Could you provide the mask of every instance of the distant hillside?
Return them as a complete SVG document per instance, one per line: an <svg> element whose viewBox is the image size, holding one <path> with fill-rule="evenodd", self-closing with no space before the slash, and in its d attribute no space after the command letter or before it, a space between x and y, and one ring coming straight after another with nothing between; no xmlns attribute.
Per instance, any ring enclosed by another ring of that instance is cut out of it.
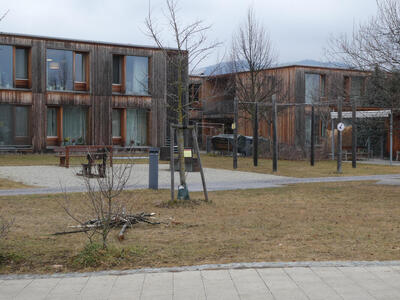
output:
<svg viewBox="0 0 400 300"><path fill-rule="evenodd" d="M342 63L328 62L324 62L313 60L307 59L303 60L294 62L281 63L272 67L277 67L294 66L292 65L300 66L321 67L336 68L340 68L347 69L351 67ZM217 75L228 74L233 72L232 62L223 62L221 63L201 68L196 72L191 75L203 75L208 76ZM247 71L248 67L245 62L242 62L238 65L242 65L239 71Z"/></svg>

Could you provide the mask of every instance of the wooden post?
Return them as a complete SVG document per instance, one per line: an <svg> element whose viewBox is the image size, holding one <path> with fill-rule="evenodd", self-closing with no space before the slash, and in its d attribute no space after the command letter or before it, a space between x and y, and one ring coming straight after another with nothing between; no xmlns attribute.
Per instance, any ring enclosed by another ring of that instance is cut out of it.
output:
<svg viewBox="0 0 400 300"><path fill-rule="evenodd" d="M393 111L391 111L390 116L390 165L392 165L393 161Z"/></svg>
<svg viewBox="0 0 400 300"><path fill-rule="evenodd" d="M332 160L336 159L335 158L335 137L334 135L335 131L334 122L335 124L333 117L331 120L331 148Z"/></svg>
<svg viewBox="0 0 400 300"><path fill-rule="evenodd" d="M337 171L338 173L342 173L342 133L339 129L338 131L338 140L337 159ZM339 97L338 102L338 123L341 123L342 121L342 97Z"/></svg>
<svg viewBox="0 0 400 300"><path fill-rule="evenodd" d="M234 136L233 155L233 168L236 169L237 169L237 164L238 156L237 158L238 150L238 102L236 96L234 99Z"/></svg>
<svg viewBox="0 0 400 300"><path fill-rule="evenodd" d="M356 158L357 152L357 133L356 114L356 100L358 99L353 99L352 108L352 167L355 168L356 168L356 164L357 156Z"/></svg>
<svg viewBox="0 0 400 300"><path fill-rule="evenodd" d="M194 142L194 146L197 156L200 168L201 177L202 181L204 195L205 197L205 201L207 202L209 201L208 196L208 194L206 186L205 178L201 161L199 148L197 139L195 139L195 136L197 136L197 133L195 128L192 129L192 134Z"/></svg>
<svg viewBox="0 0 400 300"><path fill-rule="evenodd" d="M314 105L312 105L311 118L311 149L310 162L311 166L314 166L315 152L314 142L315 138L315 131L314 133L315 127L315 118Z"/></svg>
<svg viewBox="0 0 400 300"><path fill-rule="evenodd" d="M254 117L253 138L253 164L254 166L258 166L258 102L256 102L255 105Z"/></svg>
<svg viewBox="0 0 400 300"><path fill-rule="evenodd" d="M171 185L171 201L174 201L174 129L172 125L170 125L170 167Z"/></svg>
<svg viewBox="0 0 400 300"><path fill-rule="evenodd" d="M273 172L276 172L277 170L277 157L278 153L277 134L277 113L276 96L274 95L272 96L273 112Z"/></svg>

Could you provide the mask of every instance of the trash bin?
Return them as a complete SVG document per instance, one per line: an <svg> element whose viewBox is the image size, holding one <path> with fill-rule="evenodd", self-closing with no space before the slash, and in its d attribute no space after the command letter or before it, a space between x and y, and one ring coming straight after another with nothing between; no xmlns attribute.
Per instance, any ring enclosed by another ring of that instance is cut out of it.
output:
<svg viewBox="0 0 400 300"><path fill-rule="evenodd" d="M152 189L157 190L158 188L158 169L159 149L157 148L150 148L149 153L149 189Z"/></svg>

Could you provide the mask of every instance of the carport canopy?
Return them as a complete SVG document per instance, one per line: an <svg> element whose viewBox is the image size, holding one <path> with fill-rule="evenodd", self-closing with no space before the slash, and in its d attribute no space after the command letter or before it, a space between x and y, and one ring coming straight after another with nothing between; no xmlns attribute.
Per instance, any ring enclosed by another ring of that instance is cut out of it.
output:
<svg viewBox="0 0 400 300"><path fill-rule="evenodd" d="M356 114L356 118L385 118L390 116L391 112L391 110L375 110L371 111L357 111ZM345 119L351 119L352 117L352 112L350 111L345 111L347 112L342 112L342 118ZM331 119L337 119L338 117L338 112L331 112Z"/></svg>

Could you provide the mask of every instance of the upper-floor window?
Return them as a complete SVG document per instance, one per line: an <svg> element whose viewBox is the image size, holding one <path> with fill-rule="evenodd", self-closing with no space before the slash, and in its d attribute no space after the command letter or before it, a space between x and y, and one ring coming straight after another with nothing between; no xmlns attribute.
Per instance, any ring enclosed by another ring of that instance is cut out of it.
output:
<svg viewBox="0 0 400 300"><path fill-rule="evenodd" d="M0 45L0 88L30 88L29 57L29 48L13 46L5 45Z"/></svg>
<svg viewBox="0 0 400 300"><path fill-rule="evenodd" d="M305 103L307 104L311 104L315 102L319 102L320 98L326 96L326 76L324 75L318 74L306 73L305 76Z"/></svg>
<svg viewBox="0 0 400 300"><path fill-rule="evenodd" d="M47 49L46 70L47 68L47 90L62 91L70 91L75 90L80 91L84 91L88 89L87 54L85 53L63 50Z"/></svg>
<svg viewBox="0 0 400 300"><path fill-rule="evenodd" d="M148 57L140 56L129 56L113 55L113 92L117 92L122 93L133 95L148 95L149 83L149 61Z"/></svg>
<svg viewBox="0 0 400 300"><path fill-rule="evenodd" d="M362 77L351 77L350 93L350 97L355 98L361 97L364 93L364 78Z"/></svg>

